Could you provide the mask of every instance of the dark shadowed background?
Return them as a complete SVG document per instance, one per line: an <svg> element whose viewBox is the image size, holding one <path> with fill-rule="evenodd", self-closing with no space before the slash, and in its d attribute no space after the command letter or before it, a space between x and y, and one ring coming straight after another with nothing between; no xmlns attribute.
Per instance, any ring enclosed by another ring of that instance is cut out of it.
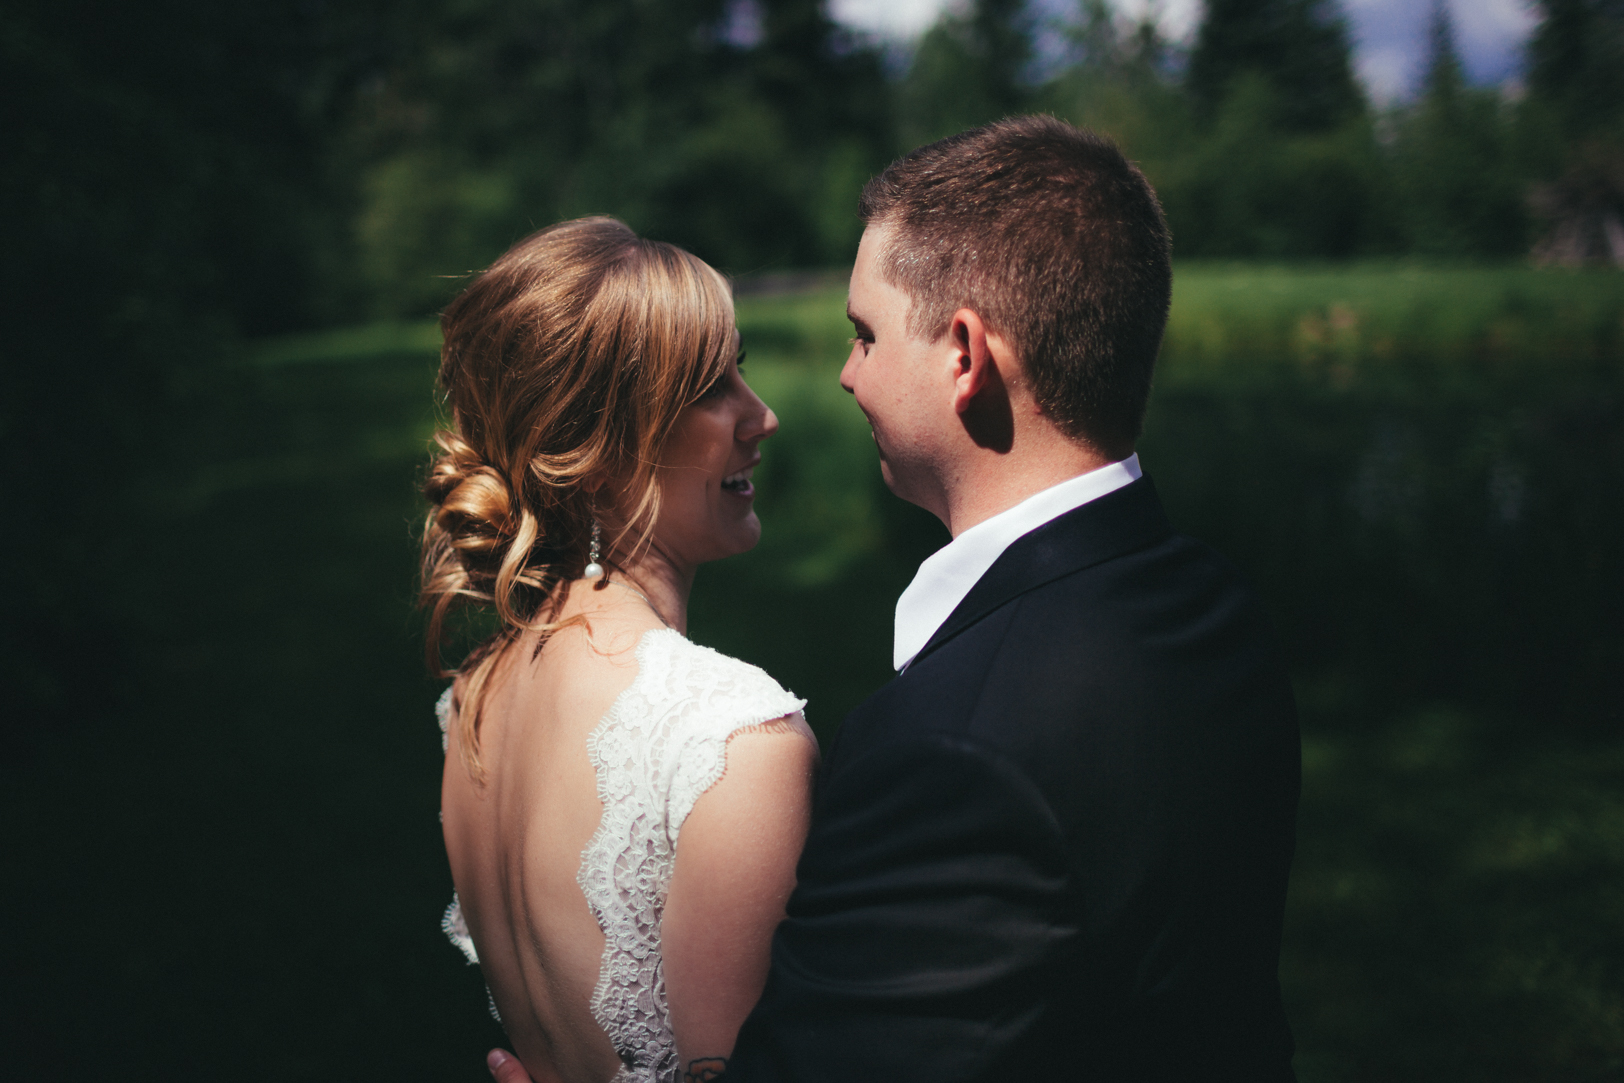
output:
<svg viewBox="0 0 1624 1083"><path fill-rule="evenodd" d="M175 0L6 0L0 10L0 295L6 306L0 454L12 503L2 527L0 822L5 823L0 1073L11 1079L475 1080L498 1032L478 979L436 929L451 888L435 821L441 759L412 599L418 480L435 423L436 309L512 240L562 217L602 211L695 251L736 277L750 379L784 421L757 476L763 545L700 574L691 636L760 664L804 696L821 735L888 676L891 605L920 559L946 540L939 523L884 493L863 421L834 382L845 349L843 279L860 233L854 199L867 178L912 145L1015 111L1045 110L1114 135L1159 188L1176 238L1175 303L1141 453L1177 524L1239 563L1268 603L1290 657L1304 718L1305 791L1282 969L1304 1082L1624 1080L1624 27L1619 0L1540 0L1523 64L1505 85L1474 86L1458 59L1446 8L1435 6L1418 90L1378 107L1353 75L1347 26L1334 0L1210 0L1192 37L1174 42L1104 5L984 0L953 8L911 44L878 43L834 23L816 0L320 0L251 5Z"/></svg>

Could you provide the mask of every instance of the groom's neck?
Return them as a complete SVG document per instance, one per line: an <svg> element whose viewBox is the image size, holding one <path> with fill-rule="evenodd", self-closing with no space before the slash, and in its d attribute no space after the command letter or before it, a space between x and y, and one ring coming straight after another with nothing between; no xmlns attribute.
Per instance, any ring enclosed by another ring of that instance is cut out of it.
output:
<svg viewBox="0 0 1624 1083"><path fill-rule="evenodd" d="M1046 420L1019 433L1009 450L1001 453L982 448L968 450L944 472L942 480L945 513L932 508L954 537L1051 487L1115 461L1092 448L1069 438Z"/></svg>

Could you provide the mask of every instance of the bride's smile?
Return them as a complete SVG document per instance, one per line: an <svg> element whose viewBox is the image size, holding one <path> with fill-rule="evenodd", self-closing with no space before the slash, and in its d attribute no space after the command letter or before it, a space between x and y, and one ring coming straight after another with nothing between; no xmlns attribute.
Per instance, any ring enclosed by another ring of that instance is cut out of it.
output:
<svg viewBox="0 0 1624 1083"><path fill-rule="evenodd" d="M761 460L759 444L778 430L778 418L748 386L735 360L717 381L679 415L666 450L660 476L661 509L654 527L651 550L685 571L706 562L747 551L759 540L761 526L754 509L753 472Z"/></svg>
<svg viewBox="0 0 1624 1083"><path fill-rule="evenodd" d="M751 481L755 464L752 465L722 480L721 487L724 491L746 499L754 498L755 491Z"/></svg>

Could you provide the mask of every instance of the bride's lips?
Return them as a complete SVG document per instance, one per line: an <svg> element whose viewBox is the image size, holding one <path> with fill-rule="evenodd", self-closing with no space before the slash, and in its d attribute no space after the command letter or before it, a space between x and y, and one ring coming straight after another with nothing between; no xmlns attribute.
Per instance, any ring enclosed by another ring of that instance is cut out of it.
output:
<svg viewBox="0 0 1624 1083"><path fill-rule="evenodd" d="M740 471L730 475L721 480L720 486L723 492L745 499L753 498L755 492L751 479L756 464L754 463Z"/></svg>

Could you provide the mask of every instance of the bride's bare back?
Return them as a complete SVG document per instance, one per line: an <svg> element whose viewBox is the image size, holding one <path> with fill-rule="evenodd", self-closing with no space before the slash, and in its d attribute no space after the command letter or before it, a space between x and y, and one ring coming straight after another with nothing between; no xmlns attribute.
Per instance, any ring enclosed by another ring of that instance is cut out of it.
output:
<svg viewBox="0 0 1624 1083"><path fill-rule="evenodd" d="M592 1001L604 956L605 936L576 878L604 811L587 739L640 672L635 651L644 634L663 628L650 609L623 591L610 589L589 602L591 634L578 625L559 631L536 655L534 639L520 641L504 658L488 686L478 735L484 782L475 783L463 763L452 724L442 790L445 841L465 920L477 946L484 975L519 1058L538 1082L607 1083L623 1062L593 1014ZM683 825L660 931L665 984L680 1063L727 1054L765 979L771 930L781 917L806 827L809 782L816 749L798 716L741 732L726 743L726 775L699 798Z"/></svg>

